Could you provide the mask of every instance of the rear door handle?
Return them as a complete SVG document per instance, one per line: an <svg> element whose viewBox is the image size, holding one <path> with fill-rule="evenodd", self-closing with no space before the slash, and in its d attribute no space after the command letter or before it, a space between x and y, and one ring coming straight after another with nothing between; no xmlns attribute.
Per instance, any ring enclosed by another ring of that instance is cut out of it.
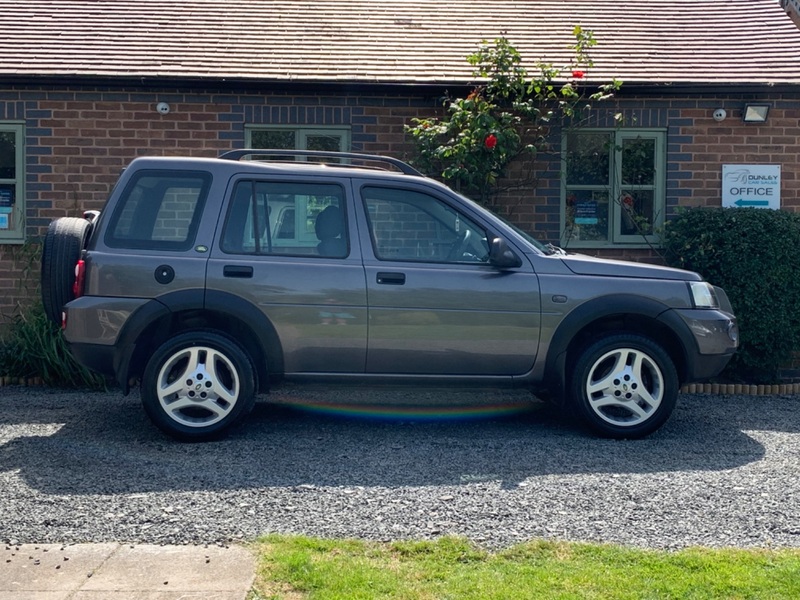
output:
<svg viewBox="0 0 800 600"><path fill-rule="evenodd" d="M404 273L382 272L377 272L377 283L387 285L402 285L406 282L406 277Z"/></svg>
<svg viewBox="0 0 800 600"><path fill-rule="evenodd" d="M231 278L252 278L253 274L253 268L249 266L226 265L223 269L223 276Z"/></svg>

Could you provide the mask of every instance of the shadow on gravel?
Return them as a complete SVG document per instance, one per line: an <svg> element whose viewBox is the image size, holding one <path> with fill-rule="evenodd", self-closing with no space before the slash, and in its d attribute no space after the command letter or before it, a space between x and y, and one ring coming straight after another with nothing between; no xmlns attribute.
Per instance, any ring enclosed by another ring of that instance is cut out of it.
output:
<svg viewBox="0 0 800 600"><path fill-rule="evenodd" d="M47 494L118 494L159 491L213 491L282 486L411 486L448 485L499 480L510 487L527 478L551 474L608 473L646 473L694 470L708 471L732 469L762 459L766 449L746 431L800 431L800 397L738 397L683 395L671 420L659 432L642 441L614 441L595 438L553 414L541 404L533 403L527 411L501 417L431 420L408 417L361 418L313 413L289 403L324 402L324 391L304 398L294 391L270 396L259 402L249 420L223 440L199 444L180 444L162 435L146 420L135 393L126 398L116 391L104 394L4 388L0 391L0 472L17 471L30 487ZM484 392L486 404L516 402L515 397ZM403 391L402 398L407 405L429 400L429 396Z"/></svg>

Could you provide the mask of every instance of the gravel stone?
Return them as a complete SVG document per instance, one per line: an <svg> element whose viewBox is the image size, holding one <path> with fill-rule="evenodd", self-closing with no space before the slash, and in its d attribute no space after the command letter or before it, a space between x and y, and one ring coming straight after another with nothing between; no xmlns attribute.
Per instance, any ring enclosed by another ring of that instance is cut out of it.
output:
<svg viewBox="0 0 800 600"><path fill-rule="evenodd" d="M522 392L284 387L259 400L249 420L220 441L185 445L165 437L146 420L136 392L125 398L119 391L92 393L9 386L0 388L0 540L1 544L108 542L162 544L226 544L273 532L383 540L461 535L491 549L539 538L607 542L647 548L676 549L690 546L800 548L800 398L796 396L738 396L682 395L670 421L647 440L617 441L593 437ZM494 414L477 416L473 409L435 419L430 412L455 406L499 408ZM365 416L374 403L394 407Z"/></svg>

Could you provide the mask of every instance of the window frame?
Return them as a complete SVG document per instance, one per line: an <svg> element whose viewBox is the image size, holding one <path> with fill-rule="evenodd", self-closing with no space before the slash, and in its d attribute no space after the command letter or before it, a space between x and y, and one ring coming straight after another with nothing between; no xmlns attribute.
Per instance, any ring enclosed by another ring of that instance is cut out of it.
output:
<svg viewBox="0 0 800 600"><path fill-rule="evenodd" d="M315 125L311 126L299 125L271 124L249 124L245 126L245 146L248 148L255 148L253 145L253 134L257 132L267 131L286 132L294 132L294 150L308 150L308 138L316 136L327 136L335 134L340 136L339 152L346 152L350 150L351 142L351 132L350 128L341 126L325 126ZM306 157L295 157L295 160L299 160L304 161ZM288 147L283 149L290 150Z"/></svg>
<svg viewBox="0 0 800 600"><path fill-rule="evenodd" d="M0 230L0 244L22 244L25 240L26 203L25 188L26 173L25 168L25 123L13 121L1 121L0 126L0 132L9 132L15 134L15 178L0 178L0 185L14 185L14 202L10 212L2 214L10 214L10 227Z"/></svg>
<svg viewBox="0 0 800 600"><path fill-rule="evenodd" d="M565 131L562 135L562 164L567 166L569 157L568 135L573 134L607 134L609 138L609 171L607 184L570 184L567 180L567 168L562 169L560 197L560 244L565 247L648 247L660 241L657 231L665 223L666 203L666 162L667 130L662 128L628 128L622 129L600 128L582 128L578 130ZM567 198L570 191L576 189L605 193L608 204L607 240L581 240L568 237L567 214ZM654 175L653 184L622 184L622 150L624 141L632 139L651 139L655 141L653 163ZM653 213L652 228L654 233L644 235L640 234L627 234L622 232L622 213L624 209L621 200L624 190L634 188L641 191L653 191Z"/></svg>

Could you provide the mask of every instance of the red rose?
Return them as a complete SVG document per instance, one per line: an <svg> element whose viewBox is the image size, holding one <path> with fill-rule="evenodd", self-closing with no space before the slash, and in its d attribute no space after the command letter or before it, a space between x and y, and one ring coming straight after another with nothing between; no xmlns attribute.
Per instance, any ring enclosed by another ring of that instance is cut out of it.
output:
<svg viewBox="0 0 800 600"><path fill-rule="evenodd" d="M497 138L494 134L490 134L488 135L487 135L484 142L487 149L493 149L497 144L498 139Z"/></svg>
<svg viewBox="0 0 800 600"><path fill-rule="evenodd" d="M582 70L573 70L572 73L572 77L578 79L583 78L585 74L586 73Z"/></svg>

